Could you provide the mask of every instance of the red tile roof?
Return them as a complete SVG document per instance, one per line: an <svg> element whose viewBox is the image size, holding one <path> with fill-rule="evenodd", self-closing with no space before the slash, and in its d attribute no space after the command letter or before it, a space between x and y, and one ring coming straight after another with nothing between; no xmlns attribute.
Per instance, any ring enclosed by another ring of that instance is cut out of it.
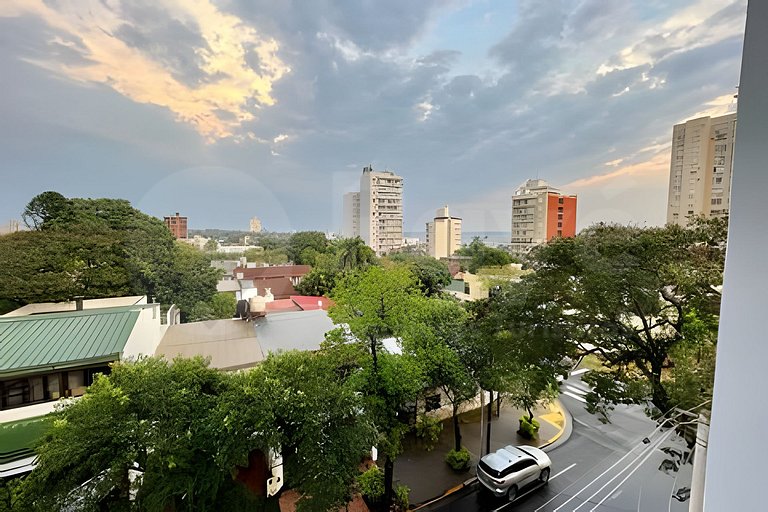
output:
<svg viewBox="0 0 768 512"><path fill-rule="evenodd" d="M258 280L274 278L282 278L301 277L305 275L311 270L311 266L307 265L280 265L278 266L260 267L252 268L236 267L233 271L233 276L237 276L239 272L243 274L243 279L256 279Z"/></svg>
<svg viewBox="0 0 768 512"><path fill-rule="evenodd" d="M295 303L292 299L278 299L274 301L266 303L266 313L273 312L300 311L303 309Z"/></svg>
<svg viewBox="0 0 768 512"><path fill-rule="evenodd" d="M321 309L326 310L334 303L326 297L316 296L291 296L290 298L303 310L314 310Z"/></svg>

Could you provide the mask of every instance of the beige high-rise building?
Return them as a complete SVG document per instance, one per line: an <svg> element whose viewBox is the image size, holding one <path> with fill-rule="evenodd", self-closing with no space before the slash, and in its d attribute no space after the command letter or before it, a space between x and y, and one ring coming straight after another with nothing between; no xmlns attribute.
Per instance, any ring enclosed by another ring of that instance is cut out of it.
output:
<svg viewBox="0 0 768 512"><path fill-rule="evenodd" d="M250 219L249 225L249 229L251 233L260 233L262 230L262 225L261 221L258 217L254 217Z"/></svg>
<svg viewBox="0 0 768 512"><path fill-rule="evenodd" d="M342 236L346 238L354 238L360 236L360 192L351 192L343 195L343 213Z"/></svg>
<svg viewBox="0 0 768 512"><path fill-rule="evenodd" d="M384 255L402 246L403 240L403 207L402 203L403 183L403 178L390 171L373 171L372 167L368 166L363 169L360 184L359 198L360 204L359 228L361 238L379 255Z"/></svg>
<svg viewBox="0 0 768 512"><path fill-rule="evenodd" d="M691 216L719 217L727 215L730 208L730 192L736 122L736 113L713 118L709 117L696 118L674 126L673 130L668 197L667 223L685 226Z"/></svg>
<svg viewBox="0 0 768 512"><path fill-rule="evenodd" d="M557 189L549 185L545 180L537 179L531 179L520 185L512 197L511 248L513 252L525 253L535 246L543 243L555 237L575 237L577 197L573 195L564 195Z"/></svg>
<svg viewBox="0 0 768 512"><path fill-rule="evenodd" d="M448 206L436 210L436 216L432 222L426 223L427 242L429 255L437 259L451 257L461 245L462 223L461 218L450 216Z"/></svg>

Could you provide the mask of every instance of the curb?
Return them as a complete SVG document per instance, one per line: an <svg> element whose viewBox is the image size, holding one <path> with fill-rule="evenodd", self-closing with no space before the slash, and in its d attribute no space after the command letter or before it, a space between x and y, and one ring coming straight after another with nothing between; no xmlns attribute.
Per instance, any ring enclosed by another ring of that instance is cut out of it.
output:
<svg viewBox="0 0 768 512"><path fill-rule="evenodd" d="M562 403L558 397L552 402L564 417L564 423L563 428L554 436L545 442L537 447L547 452L556 448L567 441L572 432L572 417L570 413ZM472 486L478 482L477 476L475 476L452 488L447 490L441 495L436 497L421 504L414 508L409 508L409 511L415 511L424 509L441 501L467 488Z"/></svg>

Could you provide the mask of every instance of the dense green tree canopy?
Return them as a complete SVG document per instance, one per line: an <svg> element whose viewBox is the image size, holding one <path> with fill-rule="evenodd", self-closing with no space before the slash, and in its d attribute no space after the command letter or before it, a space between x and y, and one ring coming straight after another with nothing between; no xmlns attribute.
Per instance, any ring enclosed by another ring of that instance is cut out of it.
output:
<svg viewBox="0 0 768 512"><path fill-rule="evenodd" d="M382 342L387 338L399 338L411 329L415 311L422 306L425 299L418 288L418 283L408 268L401 266L386 268L373 266L363 271L342 277L334 289L332 296L335 303L328 312L335 323L343 325L330 335L331 341L335 342L335 349L346 355L350 354L350 345L358 349L354 354L365 353L363 366L366 370L357 386L366 398L367 410L372 416L379 435L377 445L384 460L384 503L392 503L394 460L400 454L402 437L408 429L397 413L408 402L414 399L427 383L421 367L414 359L406 355L396 355L383 352Z"/></svg>
<svg viewBox="0 0 768 512"><path fill-rule="evenodd" d="M90 298L112 297L130 294L145 294L169 303L174 302L186 313L199 301L209 300L215 291L217 273L209 268L207 260L198 256L193 248L175 243L171 234L162 221L136 210L126 200L65 198L54 192L46 192L32 199L25 210L25 217L34 230L0 237L0 262L8 272L0 273L0 298L22 304L36 302L71 300L75 295Z"/></svg>
<svg viewBox="0 0 768 512"><path fill-rule="evenodd" d="M357 238L341 239L335 240L328 244L325 253L314 255L313 269L304 277L297 287L297 291L304 295L321 296L330 294L338 281L342 276L359 271L377 263L377 259L374 252L358 236Z"/></svg>
<svg viewBox="0 0 768 512"><path fill-rule="evenodd" d="M547 337L555 342L574 345L580 353L595 353L606 366L604 371L589 374L596 391L589 398L593 410L603 410L613 402L651 403L663 413L679 403L670 394L677 370L675 358L683 355L680 364L691 364L690 352L700 346L706 354L716 337L725 244L726 221L717 219L709 221L698 221L688 230L673 225L662 228L643 228L596 224L574 238L556 239L531 253L530 263L535 272L522 278L536 298L532 312L540 316L546 310L550 324ZM706 398L708 385L699 388L701 398Z"/></svg>
<svg viewBox="0 0 768 512"><path fill-rule="evenodd" d="M506 265L517 261L507 252L497 248L486 246L479 237L475 237L472 242L456 251L456 254L460 256L469 256L471 259L468 264L467 270L472 273L476 273L479 268Z"/></svg>
<svg viewBox="0 0 768 512"><path fill-rule="evenodd" d="M415 276L423 293L427 296L433 296L439 294L442 289L451 283L451 275L446 264L429 256L414 255L403 253L395 253L388 257L389 260L406 265Z"/></svg>
<svg viewBox="0 0 768 512"><path fill-rule="evenodd" d="M112 374L99 377L80 400L66 402L52 417L53 427L40 445L38 466L22 484L24 510L68 510L75 505L78 510L128 510L129 488L135 492L135 507L144 511L241 510L244 490L234 479L238 467L248 467L249 454L255 450L282 454L286 484L304 494L298 509L321 512L340 506L349 500L361 460L375 441L375 431L368 414L364 414L364 399L346 376L337 372L336 359L322 353L291 352L270 357L259 367L232 375L208 368L203 359L175 359L172 363L154 358L113 365ZM127 471L136 470L141 475L131 483Z"/></svg>
<svg viewBox="0 0 768 512"><path fill-rule="evenodd" d="M319 254L326 253L328 246L328 242L324 233L316 231L305 231L292 234L289 239L287 247L287 253L289 260L296 264L302 264L313 265L315 262L315 257Z"/></svg>

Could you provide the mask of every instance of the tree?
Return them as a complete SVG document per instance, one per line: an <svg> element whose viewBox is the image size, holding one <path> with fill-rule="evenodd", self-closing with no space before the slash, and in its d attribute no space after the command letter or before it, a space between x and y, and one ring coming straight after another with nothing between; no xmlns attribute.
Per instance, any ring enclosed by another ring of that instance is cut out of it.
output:
<svg viewBox="0 0 768 512"><path fill-rule="evenodd" d="M288 242L287 253L289 260L297 264L307 264L312 265L317 254L325 253L329 244L324 233L316 231L305 231L292 234Z"/></svg>
<svg viewBox="0 0 768 512"><path fill-rule="evenodd" d="M46 191L34 197L26 206L22 214L22 219L28 228L36 230L43 229L49 226L54 220L64 218L68 215L70 207L68 200L58 192L50 191Z"/></svg>
<svg viewBox="0 0 768 512"><path fill-rule="evenodd" d="M251 262L259 264L278 265L288 263L288 257L285 248L271 249L263 249L253 248L245 251L244 254L248 262Z"/></svg>
<svg viewBox="0 0 768 512"><path fill-rule="evenodd" d="M360 461L374 443L374 428L366 416L361 414L363 399L342 375L336 371L335 360L324 353L300 352L288 352L278 355L270 355L264 363L248 372L234 376L235 384L222 402L218 412L226 434L223 443L222 458L229 464L245 465L251 452L256 449L266 452L271 448L282 455L287 486L298 489L303 496L299 503L299 510L324 511L339 507L349 501Z"/></svg>
<svg viewBox="0 0 768 512"><path fill-rule="evenodd" d="M404 405L403 401L413 397L426 383L415 364L404 358L398 358L382 353L382 343L384 339L398 336L407 330L413 312L423 299L413 276L407 268L398 266L387 269L374 266L362 272L344 276L337 284L331 296L335 303L329 310L329 315L336 324L344 324L332 336L343 345L349 341L359 345L370 358L370 370L366 373L364 393L368 401L369 413L373 416L379 435L379 447L384 459L385 487L385 504L391 504L393 492L394 461L401 449L401 440L406 428L397 419L397 410Z"/></svg>
<svg viewBox="0 0 768 512"><path fill-rule="evenodd" d="M172 259L165 264L157 274L156 294L159 300L164 303L175 303L181 311L182 316L185 320L189 314L198 303L210 301L214 296L221 271L211 267L205 255L195 248L182 242L176 242L173 249Z"/></svg>
<svg viewBox="0 0 768 512"><path fill-rule="evenodd" d="M136 469L142 473L136 496L137 504L144 510L163 510L170 506L175 510L212 509L220 492L234 483L226 471L222 471L216 460L216 442L220 437L220 424L214 420L218 397L227 389L228 375L208 367L201 358L188 360L178 359L172 363L151 357L135 363L114 363L110 376L99 376L81 400L64 402L53 414L53 426L38 449L38 465L23 483L37 510L92 509L105 502L111 509L128 506L129 470Z"/></svg>
<svg viewBox="0 0 768 512"><path fill-rule="evenodd" d="M77 296L92 298L126 295L134 291L131 274L125 263L124 251L121 243L102 231L89 231L74 227L66 231L50 229L14 233L0 237L0 259L3 263L4 272L0 273L0 297L21 304L41 302L70 300Z"/></svg>
<svg viewBox="0 0 768 512"><path fill-rule="evenodd" d="M237 301L234 294L225 292L215 293L209 301L200 301L194 305L192 309L187 316L187 320L191 322L220 319L230 319L235 316Z"/></svg>
<svg viewBox="0 0 768 512"><path fill-rule="evenodd" d="M478 388L468 368L461 359L460 349L464 339L465 324L468 318L467 312L455 301L439 299L428 299L413 314L414 321L406 330L403 336L403 345L407 353L411 354L418 363L427 379L429 387L440 388L451 404L454 435L454 445L457 452L461 449L461 435L459 419L459 409L463 403L475 398Z"/></svg>
<svg viewBox="0 0 768 512"><path fill-rule="evenodd" d="M5 266L10 272L0 278L0 297L23 303L37 301L68 300L77 295L93 298L125 295L130 293L154 296L156 283L161 267L167 266L172 256L174 243L172 235L162 222L131 207L127 201L110 199L63 199L57 193L45 193L31 200L27 213L37 224L38 230L31 233L19 233L0 239L0 257L13 264Z"/></svg>
<svg viewBox="0 0 768 512"><path fill-rule="evenodd" d="M315 255L312 269L302 280L296 288L303 295L321 296L330 294L338 281L343 276L366 268L377 263L377 259L374 252L359 238L354 238L337 240L330 243L326 253Z"/></svg>
<svg viewBox="0 0 768 512"><path fill-rule="evenodd" d="M689 229L672 226L661 228L642 228L600 224L583 231L575 238L555 240L534 250L531 255L531 265L535 272L523 277L540 298L539 310L558 311L560 324L553 327L548 336L562 343L573 343L581 354L595 353L607 368L601 372L591 372L588 378L596 389L588 397L592 410L604 410L612 403L651 403L664 414L677 404L670 395L670 386L674 381L675 356L688 345L716 339L716 334L725 246L725 220L696 221Z"/></svg>
<svg viewBox="0 0 768 512"><path fill-rule="evenodd" d="M499 266L507 265L516 261L509 253L501 249L486 246L479 237L475 237L469 245L462 247L455 252L460 256L467 256L471 257L468 267L469 272L476 273L478 269L482 267Z"/></svg>
<svg viewBox="0 0 768 512"><path fill-rule="evenodd" d="M215 239L211 238L206 242L204 246L204 250L208 252L217 252L219 247L219 242Z"/></svg>
<svg viewBox="0 0 768 512"><path fill-rule="evenodd" d="M392 261L404 264L410 269L418 281L422 292L427 296L433 296L439 294L443 288L451 283L451 275L446 264L429 256L423 256L411 255L404 253L396 253L387 257Z"/></svg>
<svg viewBox="0 0 768 512"><path fill-rule="evenodd" d="M337 240L332 244L333 252L337 255L339 262L339 266L342 271L355 271L366 268L377 263L377 259L375 253L359 236L354 238L345 238Z"/></svg>
<svg viewBox="0 0 768 512"><path fill-rule="evenodd" d="M338 255L332 254L323 254L318 256L311 271L307 273L296 287L297 292L303 295L314 296L325 296L330 294L335 286L337 281L343 273L340 267Z"/></svg>
<svg viewBox="0 0 768 512"><path fill-rule="evenodd" d="M38 465L13 494L21 499L20 510L146 510L151 511L242 510L242 486L234 478L240 468L247 467L251 452L282 454L287 484L303 493L298 510L325 512L349 501L361 459L375 441L374 427L364 411L364 401L347 375L339 374L335 359L324 353L291 352L272 356L256 369L231 374L211 369L202 358L165 360L152 358L114 364L110 376L99 376L81 400L63 402L52 417L52 427L40 444ZM131 481L128 471L138 471L141 476ZM135 492L135 503L129 503L129 491Z"/></svg>

